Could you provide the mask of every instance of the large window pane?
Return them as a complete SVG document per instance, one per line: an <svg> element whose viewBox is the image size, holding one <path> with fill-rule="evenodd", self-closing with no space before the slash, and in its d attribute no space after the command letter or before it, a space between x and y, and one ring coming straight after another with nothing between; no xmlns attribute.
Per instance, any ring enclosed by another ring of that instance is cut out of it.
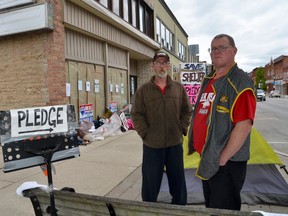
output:
<svg viewBox="0 0 288 216"><path fill-rule="evenodd" d="M149 12L150 11L146 9L145 12L145 33L149 36L153 35L152 34L151 18L151 16Z"/></svg>
<svg viewBox="0 0 288 216"><path fill-rule="evenodd" d="M165 39L165 29L166 29L165 25L161 23L161 37L164 43Z"/></svg>
<svg viewBox="0 0 288 216"><path fill-rule="evenodd" d="M115 14L117 15L130 24L151 38L154 38L154 26L153 19L154 19L153 10L148 6L146 1L140 0L95 0ZM163 27L162 26L158 24L158 28L157 30L159 34L158 39L161 43L165 44L166 39L165 28L166 30L165 25L163 31L159 30Z"/></svg>
<svg viewBox="0 0 288 216"><path fill-rule="evenodd" d="M156 40L159 42L161 42L161 24L159 19L157 17L156 20L156 38L157 36Z"/></svg>
<svg viewBox="0 0 288 216"><path fill-rule="evenodd" d="M119 16L120 14L119 1L121 0L113 0L112 8L113 12Z"/></svg>
<svg viewBox="0 0 288 216"><path fill-rule="evenodd" d="M136 26L136 20L137 22L136 13L136 9L137 11L136 4L136 0L132 0L132 24L135 28Z"/></svg>
<svg viewBox="0 0 288 216"><path fill-rule="evenodd" d="M184 45L179 41L178 42L178 54L179 58L182 58L180 59L185 60L186 58L186 49Z"/></svg>
<svg viewBox="0 0 288 216"><path fill-rule="evenodd" d="M174 40L174 36L171 32L170 36L171 46L171 51L174 52L174 48L175 44Z"/></svg>
<svg viewBox="0 0 288 216"><path fill-rule="evenodd" d="M106 7L107 9L108 7L108 0L99 0L99 3Z"/></svg>
<svg viewBox="0 0 288 216"><path fill-rule="evenodd" d="M144 32L144 9L142 5L140 5L139 8L139 27L140 31Z"/></svg>
<svg viewBox="0 0 288 216"><path fill-rule="evenodd" d="M156 41L160 43L165 47L172 52L174 51L174 36L170 30L166 27L164 23L162 23L157 17L156 19Z"/></svg>
<svg viewBox="0 0 288 216"><path fill-rule="evenodd" d="M128 22L129 22L129 4L128 0L123 0L123 19Z"/></svg>
<svg viewBox="0 0 288 216"><path fill-rule="evenodd" d="M165 47L169 49L169 44L170 40L169 42L170 35L170 31L167 29L166 30L166 36L165 40L166 42Z"/></svg>

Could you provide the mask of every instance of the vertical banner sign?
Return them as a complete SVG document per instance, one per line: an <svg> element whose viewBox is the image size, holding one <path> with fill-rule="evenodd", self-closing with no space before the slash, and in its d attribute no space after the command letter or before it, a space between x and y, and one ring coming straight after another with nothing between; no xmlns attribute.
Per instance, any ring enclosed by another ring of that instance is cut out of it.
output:
<svg viewBox="0 0 288 216"><path fill-rule="evenodd" d="M82 104L84 105L80 105L80 122L84 121L82 120L87 120L92 122L93 120L93 104Z"/></svg>
<svg viewBox="0 0 288 216"><path fill-rule="evenodd" d="M11 137L31 136L47 134L67 132L68 128L67 123L67 106L52 106L48 107L39 107L35 108L17 109L11 110Z"/></svg>
<svg viewBox="0 0 288 216"><path fill-rule="evenodd" d="M206 64L204 63L183 63L181 64L180 65L181 71L181 75L180 80L186 90L188 96L191 104L194 105L196 102L198 94L200 90L201 84L203 79L206 74Z"/></svg>

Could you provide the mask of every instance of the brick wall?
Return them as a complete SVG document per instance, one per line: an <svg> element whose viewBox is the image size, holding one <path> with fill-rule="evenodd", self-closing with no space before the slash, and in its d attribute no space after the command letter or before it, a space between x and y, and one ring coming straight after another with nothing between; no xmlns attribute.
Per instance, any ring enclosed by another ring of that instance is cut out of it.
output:
<svg viewBox="0 0 288 216"><path fill-rule="evenodd" d="M67 104L66 93L66 85L65 56L65 40L64 42L65 34L65 30L63 25L64 7L62 0L53 0L52 3L53 3L54 17L54 28L53 32L47 35L47 40L44 51L47 55L48 71L47 70L46 83L48 89L49 99L47 105L62 104Z"/></svg>
<svg viewBox="0 0 288 216"><path fill-rule="evenodd" d="M137 72L138 78L137 76L138 87L139 87L146 82L148 82L150 79L154 74L154 72L152 70L152 61L150 60L140 60L142 61L138 61L137 68Z"/></svg>
<svg viewBox="0 0 288 216"><path fill-rule="evenodd" d="M2 37L0 41L0 110L14 109L19 108L60 104L66 104L66 90L65 86L66 80L65 74L64 35L64 28L62 24L63 18L63 6L61 0L52 0L54 15L54 31L38 31Z"/></svg>

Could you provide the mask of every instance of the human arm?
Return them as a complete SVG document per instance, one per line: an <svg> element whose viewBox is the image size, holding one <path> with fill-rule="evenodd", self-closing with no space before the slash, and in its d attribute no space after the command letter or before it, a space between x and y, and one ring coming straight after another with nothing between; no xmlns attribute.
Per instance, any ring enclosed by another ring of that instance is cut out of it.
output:
<svg viewBox="0 0 288 216"><path fill-rule="evenodd" d="M230 137L226 145L222 151L220 157L219 165L221 166L225 165L227 161L237 153L243 145L247 137L250 134L255 114L256 106L256 100L255 95L254 95L252 90L245 90L239 97L235 105L233 112L233 122L235 125L230 135Z"/></svg>
<svg viewBox="0 0 288 216"><path fill-rule="evenodd" d="M222 151L220 157L219 165L222 166L224 166L230 158L236 154L240 149L244 143L248 135L250 134L252 126L252 120L250 119L246 119L248 120L241 121L237 123L232 131L229 139L228 142Z"/></svg>
<svg viewBox="0 0 288 216"><path fill-rule="evenodd" d="M148 130L148 125L146 119L146 107L143 101L143 99L140 93L137 91L135 95L134 102L132 106L130 114L131 116L134 127L137 132L142 139L145 137Z"/></svg>

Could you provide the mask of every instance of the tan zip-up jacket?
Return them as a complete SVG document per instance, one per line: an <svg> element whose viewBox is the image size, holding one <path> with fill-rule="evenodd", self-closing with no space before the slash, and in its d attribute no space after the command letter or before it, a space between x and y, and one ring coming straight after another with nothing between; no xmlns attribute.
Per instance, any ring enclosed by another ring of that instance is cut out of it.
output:
<svg viewBox="0 0 288 216"><path fill-rule="evenodd" d="M135 129L143 140L143 144L153 148L160 148L169 147L182 144L182 134L187 135L187 129L189 125L192 112L192 107L189 102L188 97L184 88L180 83L173 81L168 75L167 81L167 85L164 96L161 91L153 82L154 76L153 76L150 81L142 85L136 92L133 105L132 104L131 116Z"/></svg>

